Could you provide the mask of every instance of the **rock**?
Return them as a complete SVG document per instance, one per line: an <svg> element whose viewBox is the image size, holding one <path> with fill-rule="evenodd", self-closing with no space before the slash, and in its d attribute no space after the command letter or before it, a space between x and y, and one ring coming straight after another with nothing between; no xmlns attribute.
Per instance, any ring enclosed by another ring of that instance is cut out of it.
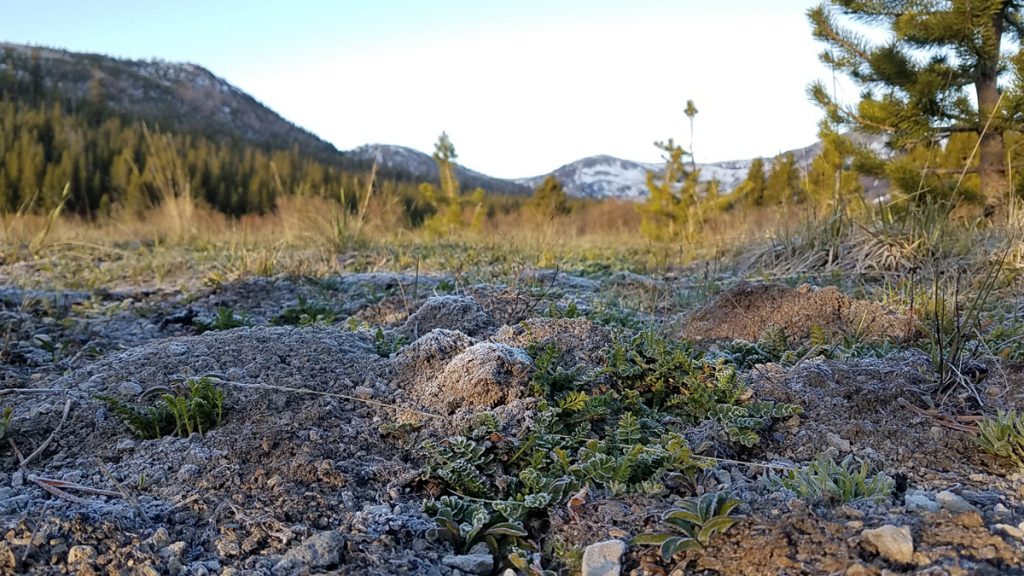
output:
<svg viewBox="0 0 1024 576"><path fill-rule="evenodd" d="M143 544L148 546L154 551L162 549L166 547L170 544L170 537L168 532L165 527L161 527L156 530L152 536L143 542Z"/></svg>
<svg viewBox="0 0 1024 576"><path fill-rule="evenodd" d="M908 491L904 498L904 503L908 510L920 512L936 512L940 510L941 506L939 503L929 498L927 494L917 491Z"/></svg>
<svg viewBox="0 0 1024 576"><path fill-rule="evenodd" d="M140 395L143 391L142 386L137 382L131 380L127 380L118 385L117 390L117 395L123 397L133 399Z"/></svg>
<svg viewBox="0 0 1024 576"><path fill-rule="evenodd" d="M137 443L133 440L125 438L118 441L114 449L119 452L127 452L133 450Z"/></svg>
<svg viewBox="0 0 1024 576"><path fill-rule="evenodd" d="M1004 524L996 524L992 526L992 531L997 532L1001 532L1018 540L1024 541L1024 531L1020 527Z"/></svg>
<svg viewBox="0 0 1024 576"><path fill-rule="evenodd" d="M619 576L621 572L621 559L626 551L626 544L620 540L609 540L603 542L592 544L585 549L582 561L582 576Z"/></svg>
<svg viewBox="0 0 1024 576"><path fill-rule="evenodd" d="M13 574L16 572L17 560L13 550L7 542L0 541L0 573L6 573Z"/></svg>
<svg viewBox="0 0 1024 576"><path fill-rule="evenodd" d="M502 344L484 342L471 346L455 357L446 365L439 376L415 382L412 394L424 407L448 416L463 407L489 409L508 404L524 396L533 368L532 361L525 351Z"/></svg>
<svg viewBox="0 0 1024 576"><path fill-rule="evenodd" d="M407 320L397 331L401 335L407 338L416 338L437 328L456 330L473 337L482 337L493 333L496 328L494 319L473 298L451 295L442 295L429 298Z"/></svg>
<svg viewBox="0 0 1024 576"><path fill-rule="evenodd" d="M23 471L18 470L11 474L11 488L19 488L24 484L24 480L25 476Z"/></svg>
<svg viewBox="0 0 1024 576"><path fill-rule="evenodd" d="M860 563L855 563L848 566L845 572L845 576L870 576L874 573L868 568Z"/></svg>
<svg viewBox="0 0 1024 576"><path fill-rule="evenodd" d="M905 526L898 527L890 525L884 525L878 528L864 530L861 535L862 541L867 541L883 557L895 563L906 564L912 562L914 551L913 538L909 527Z"/></svg>
<svg viewBox="0 0 1024 576"><path fill-rule="evenodd" d="M491 573L493 569L493 557L488 553L484 554L448 555L442 558L442 563L447 566L460 570L467 573L481 575L487 575Z"/></svg>
<svg viewBox="0 0 1024 576"><path fill-rule="evenodd" d="M187 483L192 479L196 477L200 471L198 466L194 464L186 464L180 467L176 475L176 479L180 482Z"/></svg>
<svg viewBox="0 0 1024 576"><path fill-rule="evenodd" d="M97 552L93 547L85 545L75 545L70 548L67 555L67 562L69 565L73 565L81 563L90 563L97 558Z"/></svg>
<svg viewBox="0 0 1024 576"><path fill-rule="evenodd" d="M369 399L374 396L374 392L373 388L366 386L358 386L353 389L354 395L359 398L364 399Z"/></svg>
<svg viewBox="0 0 1024 576"><path fill-rule="evenodd" d="M1012 518L1012 511L1005 506L1001 503L996 503L993 509L993 516L998 520L1007 520Z"/></svg>
<svg viewBox="0 0 1024 576"><path fill-rule="evenodd" d="M318 533L306 539L286 552L281 561L274 566L273 570L274 574L291 574L311 568L324 568L340 564L345 543L345 538L343 532L336 530Z"/></svg>
<svg viewBox="0 0 1024 576"><path fill-rule="evenodd" d="M953 513L978 512L977 508L969 503L958 495L952 492L946 490L936 494L936 500L941 507Z"/></svg>
<svg viewBox="0 0 1024 576"><path fill-rule="evenodd" d="M848 453L852 451L851 443L847 440L843 439L839 435L829 431L826 435L826 443L837 450L842 453Z"/></svg>

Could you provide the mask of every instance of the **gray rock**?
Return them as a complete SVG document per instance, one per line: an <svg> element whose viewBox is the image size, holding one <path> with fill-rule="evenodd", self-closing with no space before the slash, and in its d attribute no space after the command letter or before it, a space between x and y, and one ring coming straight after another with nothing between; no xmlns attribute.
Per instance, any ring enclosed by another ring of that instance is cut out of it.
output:
<svg viewBox="0 0 1024 576"><path fill-rule="evenodd" d="M837 434L832 432L826 432L826 443L837 450L842 453L849 453L852 449L851 443L847 440L844 439Z"/></svg>
<svg viewBox="0 0 1024 576"><path fill-rule="evenodd" d="M118 385L117 390L117 394L123 397L134 398L141 394L143 390L140 384L131 380L127 380Z"/></svg>
<svg viewBox="0 0 1024 576"><path fill-rule="evenodd" d="M582 576L619 576L621 572L621 559L626 551L626 544L620 540L609 540L603 542L592 544L585 549L582 562Z"/></svg>
<svg viewBox="0 0 1024 576"><path fill-rule="evenodd" d="M890 525L884 525L875 529L867 529L862 532L862 542L866 541L883 557L895 563L908 564L913 560L914 546L912 534L909 527L905 526L898 527Z"/></svg>
<svg viewBox="0 0 1024 576"><path fill-rule="evenodd" d="M133 450L137 444L134 440L125 438L118 441L114 449L119 452L127 452Z"/></svg>
<svg viewBox="0 0 1024 576"><path fill-rule="evenodd" d="M493 571L493 557L488 553L486 554L448 555L442 558L442 563L446 566L457 569L470 574L487 575Z"/></svg>
<svg viewBox="0 0 1024 576"><path fill-rule="evenodd" d="M953 513L978 512L977 508L969 503L960 496L952 492L946 490L936 494L936 500L941 507Z"/></svg>
<svg viewBox="0 0 1024 576"><path fill-rule="evenodd" d="M926 493L918 491L908 491L904 498L904 503L908 510L920 512L936 512L940 510L941 506L939 503L931 499Z"/></svg>
<svg viewBox="0 0 1024 576"><path fill-rule="evenodd" d="M333 566L339 564L341 560L345 543L345 538L343 532L336 530L318 533L306 539L286 552L280 562L273 567L274 574L291 574L310 568L321 568Z"/></svg>

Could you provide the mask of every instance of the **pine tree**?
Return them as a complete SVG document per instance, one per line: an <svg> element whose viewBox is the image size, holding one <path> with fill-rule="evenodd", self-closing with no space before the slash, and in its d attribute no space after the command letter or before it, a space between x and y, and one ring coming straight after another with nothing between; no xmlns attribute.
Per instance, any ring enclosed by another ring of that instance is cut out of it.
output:
<svg viewBox="0 0 1024 576"><path fill-rule="evenodd" d="M567 197L562 182L552 175L548 175L534 191L529 203L531 209L544 220L551 220L559 216L569 213Z"/></svg>
<svg viewBox="0 0 1024 576"><path fill-rule="evenodd" d="M773 161L771 171L765 183L764 204L788 204L802 201L804 197L804 191L801 185L801 175L792 152L787 152L776 157Z"/></svg>
<svg viewBox="0 0 1024 576"><path fill-rule="evenodd" d="M858 106L849 108L835 101L821 81L811 85L808 93L824 108L830 122L874 134L885 134L894 148L905 151L945 139L956 133L973 133L980 137L977 172L980 178L980 186L989 214L1001 204L1007 190L1004 132L1021 129L1024 98L1020 81L1000 87L1000 76L1012 71L1018 80L1024 76L1024 54L1009 59L1001 53L1006 35L1019 41L1024 32L1020 11L1021 2L1002 0L829 0L807 12L816 38L829 46L821 55L822 62L847 75L864 90ZM839 18L850 19L878 27L892 35L884 44L872 45L862 35L842 25Z"/></svg>
<svg viewBox="0 0 1024 576"><path fill-rule="evenodd" d="M683 202L683 183L687 175L683 162L684 150L670 139L666 142L656 142L655 146L664 152L665 167L660 175L648 170L646 183L649 193L648 200L637 208L641 215L641 233L650 240L659 242L673 241L679 238L682 232L687 208Z"/></svg>
<svg viewBox="0 0 1024 576"><path fill-rule="evenodd" d="M690 128L690 146L691 170L696 172L696 166L694 152L694 121L695 117L699 111L698 111L693 100L687 100L684 112L689 120Z"/></svg>
<svg viewBox="0 0 1024 576"><path fill-rule="evenodd" d="M458 157L451 141L446 132L442 132L435 146L435 150L433 157L438 168L441 191L449 201L453 201L457 199L459 195L459 183L454 168L454 161Z"/></svg>
<svg viewBox="0 0 1024 576"><path fill-rule="evenodd" d="M822 148L809 167L807 177L807 192L812 201L819 205L828 205L839 206L845 204L849 199L857 197L863 192L857 173L851 169L851 163L856 151L852 142L829 128L826 124L818 134L822 144Z"/></svg>
<svg viewBox="0 0 1024 576"><path fill-rule="evenodd" d="M755 158L751 163L747 175L734 192L734 196L741 202L758 206L765 204L766 184L766 178L764 160L761 158Z"/></svg>

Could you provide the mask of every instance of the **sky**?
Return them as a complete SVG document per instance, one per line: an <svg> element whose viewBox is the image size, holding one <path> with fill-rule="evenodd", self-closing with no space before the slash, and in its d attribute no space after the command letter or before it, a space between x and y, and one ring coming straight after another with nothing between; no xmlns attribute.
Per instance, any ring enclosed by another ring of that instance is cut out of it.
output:
<svg viewBox="0 0 1024 576"><path fill-rule="evenodd" d="M832 84L831 72L817 60L822 46L812 39L805 11L818 2L790 0L634 0L630 1L522 0L510 3L486 0L292 0L288 1L190 0L140 2L136 0L35 0L27 2L2 1L1 40L130 58L192 62L211 70L288 119L344 150L368 143L396 144L431 152L440 132L447 131L464 166L495 176L509 178L539 175L586 156L605 154L649 163L660 159L653 142L672 138L690 149L690 126L683 112L688 98L697 104L692 148L698 163L772 155L814 143L821 112L806 98L806 85L818 78Z"/></svg>

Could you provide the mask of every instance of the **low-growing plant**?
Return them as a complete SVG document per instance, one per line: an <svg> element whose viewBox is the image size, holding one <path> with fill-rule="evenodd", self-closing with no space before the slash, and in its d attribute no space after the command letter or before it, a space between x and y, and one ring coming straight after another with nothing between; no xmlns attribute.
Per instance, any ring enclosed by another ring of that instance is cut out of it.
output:
<svg viewBox="0 0 1024 576"><path fill-rule="evenodd" d="M113 397L102 395L96 398L106 403L140 438L153 439L171 435L186 437L195 432L202 434L221 423L223 416L223 393L214 384L212 379L203 377L186 380L183 384L172 387L158 387L162 393L156 403L148 406L133 406Z"/></svg>
<svg viewBox="0 0 1024 576"><path fill-rule="evenodd" d="M451 544L456 553L467 553L478 544L483 543L499 563L515 566L523 561L520 551L535 549L534 545L527 540L528 534L521 521L508 519L501 514L487 508L484 502L473 501L455 496L443 496L437 500L431 500L424 503L424 511L433 518L437 526L426 533L429 539L445 541Z"/></svg>
<svg viewBox="0 0 1024 576"><path fill-rule="evenodd" d="M329 324L333 323L337 315L337 311L325 305L309 302L304 297L300 297L297 305L287 308L274 318L272 319L271 324L276 325L288 325L304 327L319 324Z"/></svg>
<svg viewBox="0 0 1024 576"><path fill-rule="evenodd" d="M850 455L837 464L831 457L819 457L803 468L779 474L772 473L768 477L771 484L791 491L804 500L815 502L836 503L883 502L891 496L895 484L893 479L883 472L871 476L867 462L856 463Z"/></svg>
<svg viewBox="0 0 1024 576"><path fill-rule="evenodd" d="M1024 414L1019 414L1015 410L1008 412L1001 411L995 416L990 416L979 420L977 442L985 452L1010 461L1020 470L1024 470Z"/></svg>
<svg viewBox="0 0 1024 576"><path fill-rule="evenodd" d="M381 327L377 327L374 333L374 348L378 355L384 358L390 357L394 353L401 349L407 342L404 336L388 336Z"/></svg>
<svg viewBox="0 0 1024 576"><path fill-rule="evenodd" d="M734 509L740 504L739 500L730 497L724 493L708 493L698 497L688 498L679 503L679 507L665 513L661 520L671 528L673 532L653 534L641 534L634 538L634 544L659 546L664 561L669 562L678 552L706 547L715 533L724 533L741 518L733 515Z"/></svg>
<svg viewBox="0 0 1024 576"><path fill-rule="evenodd" d="M231 308L225 307L217 307L215 317L209 322L197 322L198 332L226 330L252 325L249 319L242 315L237 315Z"/></svg>

